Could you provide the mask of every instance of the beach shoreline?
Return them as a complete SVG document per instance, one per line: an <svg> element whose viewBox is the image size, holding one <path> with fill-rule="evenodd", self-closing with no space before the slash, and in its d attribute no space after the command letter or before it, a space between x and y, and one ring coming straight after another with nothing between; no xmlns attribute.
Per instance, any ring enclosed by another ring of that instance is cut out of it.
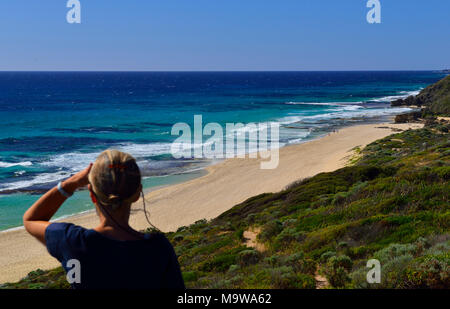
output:
<svg viewBox="0 0 450 309"><path fill-rule="evenodd" d="M186 179L181 180L177 179L167 183L154 186L151 185L147 187L145 186L146 179L152 177L143 178L143 193L146 195L153 191L161 189L166 187L188 182L207 175L209 168L226 160L227 159L210 159L206 165L182 172L158 176L159 177L171 177L183 175L188 175ZM289 146L304 144L323 137L343 128L365 124L373 124L393 122L396 116L382 116L380 117L370 117L366 119L362 118L356 118L356 122L347 121L342 124L337 124L329 128L314 136L310 136L303 138L298 142L281 145L279 149ZM94 213L95 211L93 205L91 209L83 210L61 215L51 220L51 222L55 222L67 220L78 217L85 214ZM0 229L0 234L5 232L24 229L24 225L19 225L6 228L7 229ZM50 188L42 190L41 192L32 191L34 196L40 196L47 192ZM78 194L88 190L83 188L75 193ZM246 153L246 157L250 155L250 153Z"/></svg>
<svg viewBox="0 0 450 309"><path fill-rule="evenodd" d="M279 149L280 159L279 167L272 170L260 170L261 159L227 159L206 167L207 174L181 183L162 187L146 193L147 206L151 222L164 232L173 231L182 226L189 225L200 219L212 219L236 205L255 195L268 192L278 192L294 181L310 177L322 172L330 172L345 166L352 155L355 147L361 148L374 141L394 133L393 128L402 130L420 128L423 124L411 123L404 124L383 123L359 124L345 127L321 137L303 143L288 145ZM0 232L0 251L8 253L0 255L0 283L16 281L27 275L28 272L38 269L50 269L58 266L59 262L50 256L44 247L34 239L21 227ZM94 210L80 214L75 214L61 220L93 229L98 220ZM142 202L133 205L130 223L134 228L141 230L147 228L148 224L142 212Z"/></svg>

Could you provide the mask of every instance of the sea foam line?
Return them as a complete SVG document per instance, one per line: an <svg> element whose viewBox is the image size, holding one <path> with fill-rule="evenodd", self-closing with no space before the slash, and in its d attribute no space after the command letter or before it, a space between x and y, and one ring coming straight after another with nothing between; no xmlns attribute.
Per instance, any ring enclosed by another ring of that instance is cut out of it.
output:
<svg viewBox="0 0 450 309"><path fill-rule="evenodd" d="M28 166L32 166L34 164L30 161L29 161L14 163L4 162L0 161L0 168L7 168L17 166L24 166L24 167Z"/></svg>
<svg viewBox="0 0 450 309"><path fill-rule="evenodd" d="M368 101L369 102L389 102L394 101L400 99L404 99L410 96L414 96L418 95L423 88L418 89L420 90L408 91L400 91L398 95L388 96L383 97L379 98L375 98Z"/></svg>

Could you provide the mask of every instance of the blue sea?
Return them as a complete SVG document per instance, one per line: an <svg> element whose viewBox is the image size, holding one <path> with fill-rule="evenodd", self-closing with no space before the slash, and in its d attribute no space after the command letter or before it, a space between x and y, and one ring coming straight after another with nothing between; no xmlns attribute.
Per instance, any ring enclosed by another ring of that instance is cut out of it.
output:
<svg viewBox="0 0 450 309"><path fill-rule="evenodd" d="M23 213L41 194L61 180L87 166L104 149L115 148L128 152L135 156L143 173L145 188L149 189L188 180L204 174L202 168L213 162L205 160L174 159L170 154L171 143L177 136L171 136L171 127L178 122L193 124L194 115L203 115L203 122L232 123L258 123L272 121L280 123L280 145L299 143L324 135L335 128L370 121L383 121L389 116L408 111L404 108L391 108L389 101L417 93L422 89L442 78L444 74L433 72L375 72L0 72L0 230L20 226ZM79 191L57 212L57 218L93 209L86 191Z"/></svg>

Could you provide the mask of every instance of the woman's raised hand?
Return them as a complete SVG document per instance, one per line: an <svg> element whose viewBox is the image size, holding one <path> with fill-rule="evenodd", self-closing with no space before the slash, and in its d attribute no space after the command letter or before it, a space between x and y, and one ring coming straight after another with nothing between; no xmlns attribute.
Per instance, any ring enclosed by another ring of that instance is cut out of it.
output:
<svg viewBox="0 0 450 309"><path fill-rule="evenodd" d="M88 176L93 164L91 163L88 167L72 176L65 181L64 182L64 187L66 187L72 192L79 188L81 188L87 186L89 182L88 180Z"/></svg>

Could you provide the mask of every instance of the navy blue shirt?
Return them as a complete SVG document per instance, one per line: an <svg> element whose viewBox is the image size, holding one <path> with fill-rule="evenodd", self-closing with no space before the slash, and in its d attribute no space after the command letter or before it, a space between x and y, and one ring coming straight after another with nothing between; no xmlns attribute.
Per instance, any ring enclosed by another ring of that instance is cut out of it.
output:
<svg viewBox="0 0 450 309"><path fill-rule="evenodd" d="M135 288L139 289L148 288L176 288L183 289L184 285L176 255L172 246L163 234L157 233L145 235L145 239L132 241L121 241L108 238L92 229L88 229L68 223L52 223L46 229L45 236L48 252L61 263L66 272L74 269L74 264L66 263L73 259L79 260L80 276L80 283L72 283L72 288Z"/></svg>

